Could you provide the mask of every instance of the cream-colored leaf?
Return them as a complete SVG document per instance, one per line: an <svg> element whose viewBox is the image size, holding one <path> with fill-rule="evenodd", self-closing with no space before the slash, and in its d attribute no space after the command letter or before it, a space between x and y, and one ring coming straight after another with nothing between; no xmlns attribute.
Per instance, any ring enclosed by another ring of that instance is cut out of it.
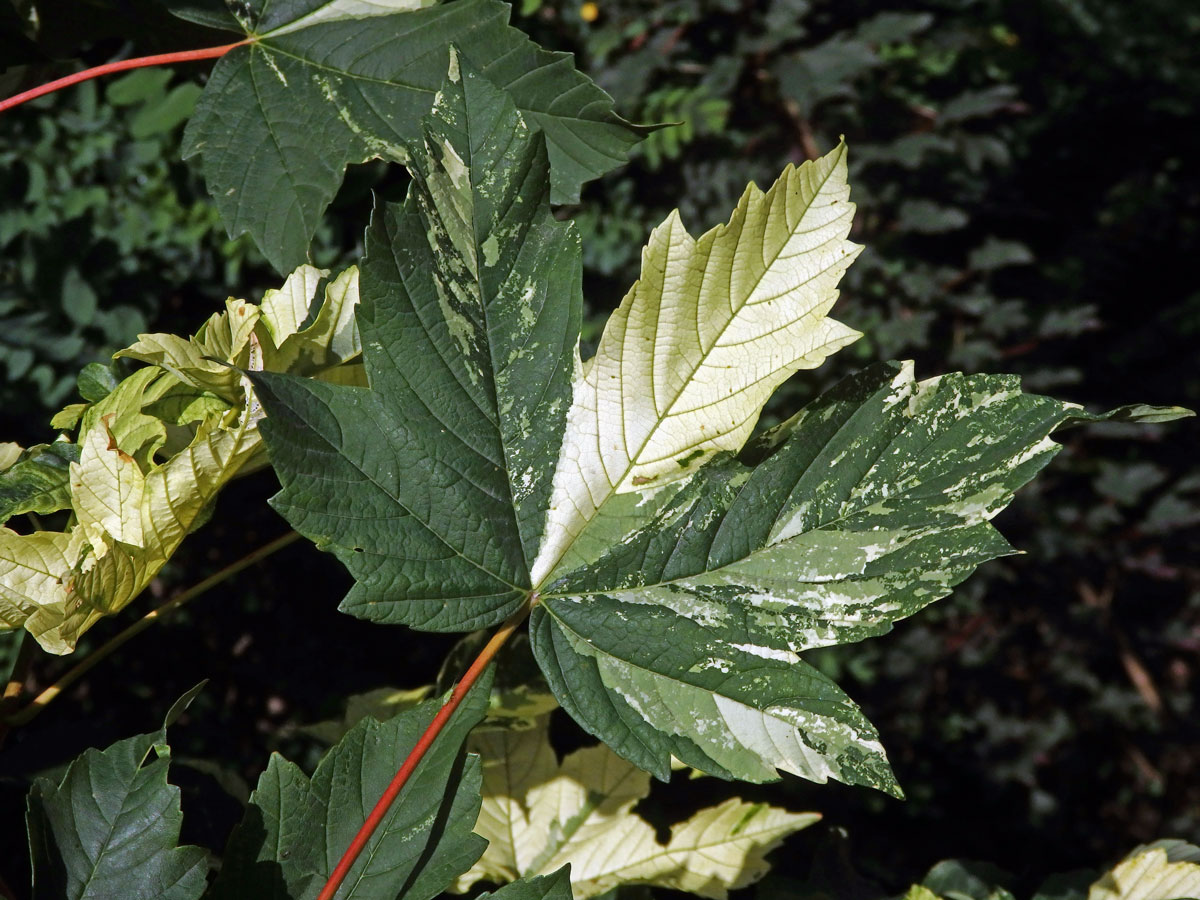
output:
<svg viewBox="0 0 1200 900"><path fill-rule="evenodd" d="M214 314L189 340L172 334L141 334L134 345L117 353L115 357L129 357L166 369L182 382L233 401L240 395L239 374L227 364L241 364L259 317L259 308L242 300L230 298L226 302L226 312Z"/></svg>
<svg viewBox="0 0 1200 900"><path fill-rule="evenodd" d="M248 381L237 369L287 371L355 380L362 377L360 364L343 364L360 353L354 310L358 300L357 269L349 269L328 285L323 303L311 325L300 330L324 272L306 266L293 275L279 292L267 292L262 308L233 298L189 340L171 335L142 335L136 344L119 354L152 364L127 377L103 399L56 419L65 428L80 420L81 459L71 467L74 524L68 533L23 535L7 530L0 531L0 628L25 627L50 653L70 653L80 635L99 619L122 609L144 590L189 533L204 521L216 495L233 477L267 463L257 428L262 412Z"/></svg>
<svg viewBox="0 0 1200 900"><path fill-rule="evenodd" d="M604 889L624 883L647 883L708 897L725 898L728 890L742 888L759 880L770 869L764 855L780 844L785 836L820 820L818 813L796 814L761 803L746 803L735 798L697 813L685 822L673 827L670 841L660 853L633 862L623 868L604 873L596 884Z"/></svg>
<svg viewBox="0 0 1200 900"><path fill-rule="evenodd" d="M274 38L292 32L323 23L351 19L360 19L377 16L384 16L413 11L435 5L439 0L328 0L313 11L266 33Z"/></svg>
<svg viewBox="0 0 1200 900"><path fill-rule="evenodd" d="M288 338L295 334L307 317L321 280L329 272L309 265L303 265L291 273L280 289L269 289L264 292L260 305L260 323L269 335L273 346L278 347Z"/></svg>
<svg viewBox="0 0 1200 900"><path fill-rule="evenodd" d="M264 296L258 333L263 346L263 370L305 375L316 374L340 365L360 354L361 348L355 315L359 297L358 268L350 267L327 285L321 306L310 325L301 330L315 299L320 280L326 273L307 265L293 273L278 292L268 291Z"/></svg>
<svg viewBox="0 0 1200 900"><path fill-rule="evenodd" d="M141 514L144 547L138 548L111 543L60 576L63 584L39 597L38 607L23 624L46 650L56 653L70 653L79 637L101 617L115 613L130 603L152 580L187 535L204 520L207 508L224 485L263 452L256 421L205 422L188 448L146 474Z"/></svg>
<svg viewBox="0 0 1200 900"><path fill-rule="evenodd" d="M0 528L0 625L10 629L23 626L30 616L47 606L55 605L59 615L65 615L71 598L62 581L78 562L83 551L85 540L82 532L78 530L66 533L44 532L23 535L6 528ZM43 642L43 646L52 652L69 652L69 648L58 649Z"/></svg>
<svg viewBox="0 0 1200 900"><path fill-rule="evenodd" d="M818 820L816 814L796 814L762 804L748 804L734 798L674 826L668 844L660 844L652 827L632 811L635 804L649 793L649 776L602 745L571 753L560 764L548 742L545 717L536 728L524 731L489 730L472 735L470 746L484 761L483 801L475 831L489 840L488 848L477 864L457 881L456 890L464 891L480 879L504 882L554 871L570 863L573 895L579 900L596 896L622 884L645 884L692 892L707 897L724 898L728 890L753 883L768 871L765 855L787 835Z"/></svg>
<svg viewBox="0 0 1200 900"><path fill-rule="evenodd" d="M642 256L642 274L607 323L594 358L577 366L565 436L557 466L544 541L530 573L535 586L542 583L613 495L642 491L688 477L713 453L741 449L769 396L794 371L819 366L828 355L856 339L860 334L827 316L838 296L837 283L860 249L848 240L854 207L849 200L844 144L823 158L786 170L766 193L749 185L730 221L693 240L675 212L653 232Z"/></svg>
<svg viewBox="0 0 1200 900"><path fill-rule="evenodd" d="M0 472L6 471L19 459L24 449L19 444L11 442L4 442L0 444Z"/></svg>
<svg viewBox="0 0 1200 900"><path fill-rule="evenodd" d="M54 415L50 421L51 427L63 431L68 431L73 429L90 405L86 403L77 403L68 405Z"/></svg>
<svg viewBox="0 0 1200 900"><path fill-rule="evenodd" d="M1200 897L1200 848L1179 840L1163 840L1135 849L1120 863L1091 886L1087 900L1193 900Z"/></svg>
<svg viewBox="0 0 1200 900"><path fill-rule="evenodd" d="M106 554L111 540L141 547L143 539L143 518L142 505L145 488L145 478L135 459L117 446L110 429L113 414L109 414L85 435L81 443L80 461L70 465L72 503L78 522L97 558Z"/></svg>
<svg viewBox="0 0 1200 900"><path fill-rule="evenodd" d="M115 446L139 462L145 468L166 443L167 431L164 422L158 417L145 411L166 396L179 381L156 366L138 370L124 380L102 400L89 406L80 419L80 435L87 435L106 421Z"/></svg>

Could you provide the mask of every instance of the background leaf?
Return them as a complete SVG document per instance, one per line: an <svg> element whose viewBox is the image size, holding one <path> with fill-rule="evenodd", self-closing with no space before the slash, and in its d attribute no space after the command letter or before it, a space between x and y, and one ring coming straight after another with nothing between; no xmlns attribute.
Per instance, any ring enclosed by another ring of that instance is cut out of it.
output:
<svg viewBox="0 0 1200 900"><path fill-rule="evenodd" d="M366 716L324 756L310 780L296 765L274 754L253 795L244 820L234 829L214 891L216 898L275 897L302 900L316 896L359 827L442 704L434 699L382 722ZM477 859L485 844L471 829L479 808L480 771L478 758L462 756L460 749L469 731L485 714L491 677L486 673L471 691L414 772L350 872L337 896L346 900L393 900L399 894L414 900L431 900Z"/></svg>
<svg viewBox="0 0 1200 900"><path fill-rule="evenodd" d="M522 730L493 729L473 735L468 746L479 753L483 762L483 803L475 829L490 842L483 856L455 885L463 891L479 880L506 881L570 864L572 892L577 900L597 896L621 885L647 884L724 900L728 891L754 883L768 871L765 855L787 835L813 824L820 816L794 813L764 804L747 803L735 798L698 812L684 822L674 825L666 845L659 842L651 825L633 813L633 806L649 794L649 776L602 745L580 749L559 762L548 740L545 715L533 728Z"/></svg>
<svg viewBox="0 0 1200 900"><path fill-rule="evenodd" d="M197 846L177 847L182 819L178 789L166 782L170 755L164 729L117 742L105 750L89 750L73 762L60 783L40 778L29 794L27 819L34 865L34 900L106 900L116 897L197 900L205 890L208 863L205 851Z"/></svg>
<svg viewBox="0 0 1200 900"><path fill-rule="evenodd" d="M419 138L421 121L444 77L452 43L493 82L510 90L519 109L546 135L555 202L577 201L580 185L620 164L639 133L613 113L611 98L575 69L568 54L543 52L519 31L508 26L509 6L496 0L458 0L428 8L347 20L312 13L312 4L287 4L263 14L271 28L248 45L231 51L218 62L185 133L184 157L201 156L206 180L232 237L247 232L276 268L285 272L306 261L308 245L349 164L376 158L404 162L408 143Z"/></svg>

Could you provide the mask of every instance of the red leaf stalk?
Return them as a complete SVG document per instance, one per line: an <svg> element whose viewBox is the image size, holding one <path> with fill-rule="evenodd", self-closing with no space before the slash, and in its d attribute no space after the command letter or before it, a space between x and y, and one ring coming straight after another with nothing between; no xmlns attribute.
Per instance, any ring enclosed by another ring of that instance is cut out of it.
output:
<svg viewBox="0 0 1200 900"><path fill-rule="evenodd" d="M21 93L0 102L0 113L36 98L93 78L130 69L179 63L218 58L235 48L252 42L248 39L237 43L215 47L140 57L109 63L72 74Z"/></svg>
<svg viewBox="0 0 1200 900"><path fill-rule="evenodd" d="M438 712L416 743L387 788L352 840L316 900L333 900L350 870L389 810L392 804L427 751L476 681L504 644L519 627L538 599L535 592L495 633L454 688L450 697Z"/></svg>

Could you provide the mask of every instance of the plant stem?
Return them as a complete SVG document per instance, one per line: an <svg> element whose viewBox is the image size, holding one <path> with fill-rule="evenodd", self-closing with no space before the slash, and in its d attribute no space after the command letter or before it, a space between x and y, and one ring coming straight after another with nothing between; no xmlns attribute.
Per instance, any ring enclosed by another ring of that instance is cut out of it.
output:
<svg viewBox="0 0 1200 900"><path fill-rule="evenodd" d="M24 708L0 722L0 726L17 727L27 724L58 696L96 665L129 640L183 605L252 565L299 539L300 535L295 532L288 532L227 566L211 576L183 591L120 632L72 668L55 683L43 691Z"/></svg>
<svg viewBox="0 0 1200 900"><path fill-rule="evenodd" d="M22 632L19 648L8 681L0 698L0 714L19 699L33 659L34 641L28 632Z"/></svg>
<svg viewBox="0 0 1200 900"><path fill-rule="evenodd" d="M535 591L518 610L504 622L481 651L453 690L450 697L438 712L412 749L342 856L316 900L332 900L355 862L413 772L480 675L505 643L523 622L537 602L538 596Z"/></svg>
<svg viewBox="0 0 1200 900"><path fill-rule="evenodd" d="M0 113L28 101L78 83L111 73L137 68L171 64L218 58L233 49L251 42L247 39L237 43L215 47L168 53L122 60L83 70L13 96L0 102Z"/></svg>

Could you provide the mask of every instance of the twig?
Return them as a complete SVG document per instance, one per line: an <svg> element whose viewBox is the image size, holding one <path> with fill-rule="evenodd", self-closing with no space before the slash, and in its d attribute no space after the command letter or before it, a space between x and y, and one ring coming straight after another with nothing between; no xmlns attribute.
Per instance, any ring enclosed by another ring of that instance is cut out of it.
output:
<svg viewBox="0 0 1200 900"><path fill-rule="evenodd" d="M29 632L22 632L17 655L12 667L8 682L5 686L0 704L1 714L18 700L22 692L33 657L34 642Z"/></svg>
<svg viewBox="0 0 1200 900"><path fill-rule="evenodd" d="M52 701L96 665L129 640L184 604L300 538L296 532L290 532L248 554L176 596L120 632L76 665L52 685L43 691L23 709L4 719L2 724L12 727L23 726L32 720Z"/></svg>
<svg viewBox="0 0 1200 900"><path fill-rule="evenodd" d="M436 715L414 746L387 788L352 840L316 900L332 900L359 856L413 772L480 675L505 643L523 622L539 598L535 591L521 607L499 628L479 654L455 687L450 697Z"/></svg>
<svg viewBox="0 0 1200 900"><path fill-rule="evenodd" d="M122 60L83 70L10 97L0 102L0 113L26 102L84 81L108 74L137 68L181 63L218 58L237 47L250 43L251 39L232 44L195 50L168 53Z"/></svg>

